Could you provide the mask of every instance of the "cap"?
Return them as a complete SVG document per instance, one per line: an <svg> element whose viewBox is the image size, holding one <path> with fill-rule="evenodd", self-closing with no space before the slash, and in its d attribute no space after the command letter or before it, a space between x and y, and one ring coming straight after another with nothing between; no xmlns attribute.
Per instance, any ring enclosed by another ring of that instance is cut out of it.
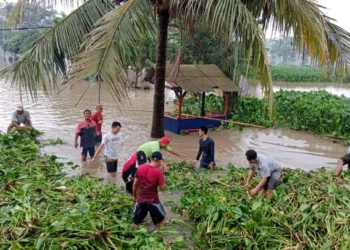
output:
<svg viewBox="0 0 350 250"><path fill-rule="evenodd" d="M101 108L102 108L104 107L100 104L98 104L97 106L96 104L96 109Z"/></svg>
<svg viewBox="0 0 350 250"><path fill-rule="evenodd" d="M170 139L167 137L163 137L158 141L161 142L163 144L168 145L170 143Z"/></svg>
<svg viewBox="0 0 350 250"><path fill-rule="evenodd" d="M156 161L164 160L163 159L161 152L155 151L157 152L153 152L151 158Z"/></svg>
<svg viewBox="0 0 350 250"><path fill-rule="evenodd" d="M18 111L23 111L23 105L18 105L17 108Z"/></svg>
<svg viewBox="0 0 350 250"><path fill-rule="evenodd" d="M138 151L136 155L137 161L139 165L141 165L147 163L147 158L145 153L143 152L145 151Z"/></svg>

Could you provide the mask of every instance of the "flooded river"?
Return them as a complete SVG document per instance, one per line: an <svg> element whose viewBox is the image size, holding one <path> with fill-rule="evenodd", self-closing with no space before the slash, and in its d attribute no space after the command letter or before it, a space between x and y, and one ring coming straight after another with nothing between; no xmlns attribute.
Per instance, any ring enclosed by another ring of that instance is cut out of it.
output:
<svg viewBox="0 0 350 250"><path fill-rule="evenodd" d="M230 162L240 167L247 166L243 153L250 148L255 148L258 152L270 155L280 162L283 167L292 168L300 167L307 170L323 167L335 167L337 157L346 152L347 148L341 144L335 144L328 140L319 138L306 132L298 132L287 129L250 129L246 128L242 131L224 130L210 132L210 136L216 141L216 158L218 165L226 166ZM61 138L66 144L44 147L44 152L56 154L65 160L80 163L80 150L73 147L74 131L77 122L83 118L82 110L87 109L94 109L98 99L98 86L93 84L76 108L74 105L87 85L83 82L78 84L70 91L68 87L58 95L53 95L48 98L41 94L37 103L33 103L30 98L23 97L24 106L31 114L34 127L46 133L42 139L52 139ZM129 91L130 99L130 105L125 105L119 109L111 96L106 89L102 89L101 101L104 107L104 113L105 119L103 127L103 133L109 131L110 124L114 121L119 121L122 125L122 138L123 142L120 162L122 163L143 143L150 140L151 114L153 94L152 90L133 90ZM5 131L10 121L11 114L20 100L18 91L6 84L0 83L0 89L2 96L0 103L1 110L0 117L0 130ZM172 134L166 131L166 135L170 137L172 148L185 155L190 160L194 159L198 145L198 137L196 133L184 136ZM81 168L83 172L89 172L101 177L106 175L105 167L99 168L88 163ZM174 96L172 92L167 92L167 101L166 110L171 110L175 108L172 102ZM179 161L180 159L169 154L165 153L167 162ZM145 111L128 111L129 109ZM122 170L120 165L118 171ZM77 168L77 172L82 171Z"/></svg>

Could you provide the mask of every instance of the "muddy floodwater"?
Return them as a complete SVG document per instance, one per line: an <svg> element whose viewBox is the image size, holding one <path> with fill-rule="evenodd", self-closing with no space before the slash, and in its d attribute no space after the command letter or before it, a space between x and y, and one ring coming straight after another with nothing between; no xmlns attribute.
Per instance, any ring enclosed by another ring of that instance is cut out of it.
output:
<svg viewBox="0 0 350 250"><path fill-rule="evenodd" d="M301 168L308 170L323 167L335 167L337 157L345 153L347 149L346 145L334 143L329 140L323 139L306 132L299 132L286 129L252 129L246 128L242 131L226 130L211 131L209 135L216 141L216 160L218 165L225 166L230 162L240 167L247 166L244 153L247 149L252 148L258 152L272 156L285 168ZM83 118L82 110L94 108L98 100L98 86L93 83L76 108L74 105L88 84L84 82L78 84L70 91L68 87L58 95L51 95L49 99L40 93L38 102L33 103L29 97L23 96L24 107L30 112L34 127L46 133L42 136L43 140L60 138L64 141L64 145L47 146L43 148L43 152L54 154L65 160L80 164L80 149L73 148L74 130L77 122ZM129 92L131 102L119 108L107 89L102 89L101 98L104 109L104 115L103 134L110 130L110 125L114 120L122 123L122 142L120 165L117 171L121 171L122 163L137 149L139 145L150 140L151 114L153 95L152 90L133 90ZM0 86L1 95L0 104L0 130L5 131L10 121L11 115L20 99L18 90L2 82ZM196 133L184 136L166 132L166 136L170 136L172 148L186 155L187 160L193 160L196 154L198 146L198 137ZM88 162L79 169L74 170L71 174L82 172L87 172L103 178L106 174L103 164L99 167ZM172 101L174 97L173 93L168 91L166 96L167 100L166 110L172 111L175 107ZM180 161L180 159L165 152L165 159L169 162Z"/></svg>

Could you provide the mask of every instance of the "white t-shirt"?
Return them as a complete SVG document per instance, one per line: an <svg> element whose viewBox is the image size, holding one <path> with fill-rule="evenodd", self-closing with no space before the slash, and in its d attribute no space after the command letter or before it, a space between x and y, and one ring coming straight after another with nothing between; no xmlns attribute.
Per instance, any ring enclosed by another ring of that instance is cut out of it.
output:
<svg viewBox="0 0 350 250"><path fill-rule="evenodd" d="M103 136L102 145L103 143L105 148L104 153L104 155L108 158L114 159L118 159L118 152L120 148L120 134L114 134L110 132L109 132Z"/></svg>

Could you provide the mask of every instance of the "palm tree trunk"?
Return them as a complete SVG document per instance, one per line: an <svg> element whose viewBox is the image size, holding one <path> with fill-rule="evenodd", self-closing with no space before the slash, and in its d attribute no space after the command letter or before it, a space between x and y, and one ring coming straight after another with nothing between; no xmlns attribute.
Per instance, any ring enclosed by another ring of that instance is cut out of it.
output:
<svg viewBox="0 0 350 250"><path fill-rule="evenodd" d="M165 82L166 60L167 41L168 31L169 17L170 17L168 8L166 9L158 8L157 12L158 16L158 29L157 52L156 64L155 87L154 91L153 112L151 137L155 138L159 138L164 136L164 127L163 122L164 116Z"/></svg>

